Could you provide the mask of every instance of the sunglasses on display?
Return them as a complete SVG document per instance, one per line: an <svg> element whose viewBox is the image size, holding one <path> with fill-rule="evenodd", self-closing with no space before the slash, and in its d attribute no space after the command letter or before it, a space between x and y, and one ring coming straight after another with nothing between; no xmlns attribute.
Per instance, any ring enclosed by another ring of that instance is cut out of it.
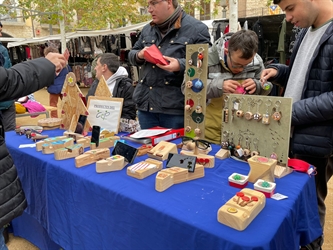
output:
<svg viewBox="0 0 333 250"><path fill-rule="evenodd" d="M204 150L208 149L211 145L211 143L205 140L200 139L196 139L189 137L184 136L180 138L182 138L182 143L183 145L187 145L188 143L195 142L196 147L200 149Z"/></svg>

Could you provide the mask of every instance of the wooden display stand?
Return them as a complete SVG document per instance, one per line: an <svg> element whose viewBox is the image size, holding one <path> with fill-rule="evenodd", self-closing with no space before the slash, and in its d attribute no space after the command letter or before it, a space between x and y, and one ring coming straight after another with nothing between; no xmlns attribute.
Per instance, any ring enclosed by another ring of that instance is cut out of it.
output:
<svg viewBox="0 0 333 250"><path fill-rule="evenodd" d="M269 182L273 182L275 181L274 176L274 170L277 163L278 162L274 159L268 158L260 156L254 156L247 160L250 166L250 171L248 175L249 179L249 182L255 183L258 179L262 179Z"/></svg>
<svg viewBox="0 0 333 250"><path fill-rule="evenodd" d="M54 141L47 143L42 144L42 153L45 154L52 154L57 149L68 147L74 145L74 141L73 138L64 138L64 139L56 141Z"/></svg>
<svg viewBox="0 0 333 250"><path fill-rule="evenodd" d="M153 146L151 145L143 145L139 147L138 150L137 156L142 156L146 154L148 154L146 153L153 149Z"/></svg>
<svg viewBox="0 0 333 250"><path fill-rule="evenodd" d="M66 131L62 134L65 136L71 138L73 138L76 143L79 139L84 138L84 135L77 133L75 133L70 131Z"/></svg>
<svg viewBox="0 0 333 250"><path fill-rule="evenodd" d="M224 149L220 149L215 155L216 158L221 159L225 159L230 157L230 150Z"/></svg>
<svg viewBox="0 0 333 250"><path fill-rule="evenodd" d="M71 146L69 146L65 148L56 149L54 152L54 158L57 160L61 160L71 158L73 158L80 155L84 153L84 149L82 144L75 144Z"/></svg>
<svg viewBox="0 0 333 250"><path fill-rule="evenodd" d="M274 170L274 176L277 178L281 178L291 173L292 171L293 173L293 169L287 166L285 167L278 165L277 164Z"/></svg>
<svg viewBox="0 0 333 250"><path fill-rule="evenodd" d="M97 148L95 143L91 143L90 145L90 149L103 148L109 148L114 147L114 144L116 140L120 140L120 137L118 136L114 136L110 137L104 138L99 139L99 144Z"/></svg>
<svg viewBox="0 0 333 250"><path fill-rule="evenodd" d="M208 44L192 44L186 46L186 61L185 88L184 90L185 94L184 127L185 135L192 138L197 137L201 139L205 138L205 123L206 103L207 79L208 57Z"/></svg>
<svg viewBox="0 0 333 250"><path fill-rule="evenodd" d="M42 146L43 144L47 144L52 142L59 141L68 137L64 136L59 136L57 137L50 137L40 141L36 142L36 150L38 151L42 151Z"/></svg>
<svg viewBox="0 0 333 250"><path fill-rule="evenodd" d="M253 189L244 188L223 205L218 211L217 216L217 220L221 223L225 225L233 228L240 231L244 230L253 220L260 212L265 206L266 198L264 194L258 191L252 190Z"/></svg>
<svg viewBox="0 0 333 250"><path fill-rule="evenodd" d="M103 97L112 97L112 93L111 93L109 88L103 75L102 75L97 86L94 96Z"/></svg>
<svg viewBox="0 0 333 250"><path fill-rule="evenodd" d="M195 147L193 151L182 150L180 153L180 154L187 155L196 156L197 158L197 162L207 168L213 168L215 165L215 157L210 155L202 154L200 154L198 149L195 145Z"/></svg>
<svg viewBox="0 0 333 250"><path fill-rule="evenodd" d="M162 170L163 166L163 163L164 162L149 158L144 161L142 161L131 166L127 167L127 175L131 176L138 179L143 179L149 176L158 171Z"/></svg>
<svg viewBox="0 0 333 250"><path fill-rule="evenodd" d="M85 153L76 157L75 158L75 165L77 168L88 165L90 164L106 158L110 157L110 150L107 148L101 148L103 149L98 149L86 151Z"/></svg>
<svg viewBox="0 0 333 250"><path fill-rule="evenodd" d="M114 155L104 159L100 160L96 162L96 172L99 173L109 172L122 170L126 165L127 163L124 157L120 155Z"/></svg>
<svg viewBox="0 0 333 250"><path fill-rule="evenodd" d="M268 96L254 95L224 94L225 104L222 111L222 126L221 145L233 144L237 147L235 151L242 153L246 160L253 155L259 155L268 158L272 158L277 160L277 164L283 167L287 167L289 149L291 122L292 98Z"/></svg>
<svg viewBox="0 0 333 250"><path fill-rule="evenodd" d="M153 148L149 151L147 153L148 157L151 158L153 158L162 161L166 160L168 157L169 153L173 153L177 154L178 153L177 149L177 145L174 143L163 141L161 141Z"/></svg>
<svg viewBox="0 0 333 250"><path fill-rule="evenodd" d="M188 181L204 177L205 173L204 172L204 166L202 165L196 164L195 171L191 173L186 169L178 167L176 167L168 168L160 170L156 176L155 185L155 189L159 192L163 192L174 184L177 184Z"/></svg>
<svg viewBox="0 0 333 250"><path fill-rule="evenodd" d="M82 99L83 95L76 83L76 78L74 72L69 72L66 77L62 91L63 96L62 101L62 114L61 116L62 120L62 124L59 126L63 129L73 132L75 131L77 125L78 119L81 115L89 115L88 111ZM91 130L91 126L87 120L83 131L87 133L87 132Z"/></svg>

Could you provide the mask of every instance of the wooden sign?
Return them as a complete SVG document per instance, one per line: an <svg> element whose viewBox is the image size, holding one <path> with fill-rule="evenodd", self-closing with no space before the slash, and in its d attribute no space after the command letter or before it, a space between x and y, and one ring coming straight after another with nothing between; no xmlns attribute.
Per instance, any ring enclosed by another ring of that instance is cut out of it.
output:
<svg viewBox="0 0 333 250"><path fill-rule="evenodd" d="M96 96L90 96L87 105L89 114L88 116L88 120L91 125L97 125L104 129L106 129L117 134L119 129L120 119L122 110L123 102L123 98L100 97Z"/></svg>

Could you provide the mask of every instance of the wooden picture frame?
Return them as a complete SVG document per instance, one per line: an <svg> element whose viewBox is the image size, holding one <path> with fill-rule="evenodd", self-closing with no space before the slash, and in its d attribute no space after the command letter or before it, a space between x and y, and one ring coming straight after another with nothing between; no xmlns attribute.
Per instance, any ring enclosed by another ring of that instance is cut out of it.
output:
<svg viewBox="0 0 333 250"><path fill-rule="evenodd" d="M89 115L88 116L88 120L91 126L96 125L100 126L101 128L106 129L117 134L119 130L119 127L122 110L123 102L123 98L102 97L94 96L89 96L87 106L88 111Z"/></svg>

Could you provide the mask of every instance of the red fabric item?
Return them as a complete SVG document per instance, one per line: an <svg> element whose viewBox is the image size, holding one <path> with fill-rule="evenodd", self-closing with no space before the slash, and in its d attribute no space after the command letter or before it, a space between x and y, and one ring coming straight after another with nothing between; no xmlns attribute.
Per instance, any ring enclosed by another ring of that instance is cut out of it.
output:
<svg viewBox="0 0 333 250"><path fill-rule="evenodd" d="M297 159L288 159L288 166L294 169L294 170L307 173L310 166L310 164L304 161Z"/></svg>
<svg viewBox="0 0 333 250"><path fill-rule="evenodd" d="M155 44L149 47L149 48L144 51L144 54L145 60L151 63L155 64L168 65L169 63L163 56L162 54Z"/></svg>

